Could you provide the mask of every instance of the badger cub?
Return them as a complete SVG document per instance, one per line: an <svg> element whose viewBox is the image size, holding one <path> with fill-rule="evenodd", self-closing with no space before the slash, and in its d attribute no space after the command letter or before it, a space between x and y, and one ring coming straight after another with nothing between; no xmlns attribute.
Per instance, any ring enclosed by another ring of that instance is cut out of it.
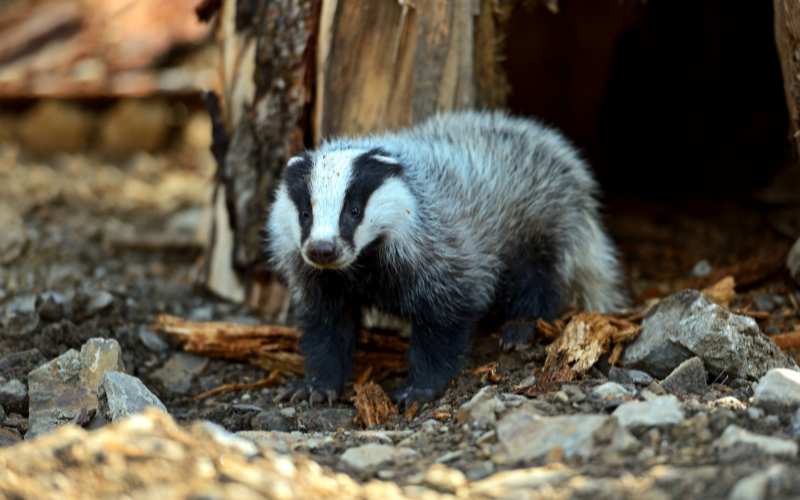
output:
<svg viewBox="0 0 800 500"><path fill-rule="evenodd" d="M524 323L538 318L552 319L568 306L609 312L623 304L619 265L612 245L599 220L596 183L586 165L562 136L534 121L510 117L502 113L460 112L439 115L407 130L357 138L335 139L288 161L268 219L268 245L273 265L288 283L303 333L300 343L305 359L305 380L283 390L277 399L309 399L312 404L338 398L349 376L363 308L370 307L407 319L411 324L408 382L395 396L401 403L436 399L459 370L478 322L490 315L501 319L501 347L508 349L527 344L532 330Z"/></svg>

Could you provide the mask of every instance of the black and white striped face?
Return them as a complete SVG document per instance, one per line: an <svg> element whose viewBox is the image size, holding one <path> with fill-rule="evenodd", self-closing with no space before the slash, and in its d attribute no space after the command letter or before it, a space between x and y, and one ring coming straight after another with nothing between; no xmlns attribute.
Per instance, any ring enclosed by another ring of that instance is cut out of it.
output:
<svg viewBox="0 0 800 500"><path fill-rule="evenodd" d="M271 233L273 252L287 253L298 250L307 264L320 269L345 269L355 261L362 249L380 237L398 236L410 225L416 207L414 199L402 178L403 168L398 161L379 150L346 149L342 150L307 153L289 160L270 216L269 227Z"/></svg>

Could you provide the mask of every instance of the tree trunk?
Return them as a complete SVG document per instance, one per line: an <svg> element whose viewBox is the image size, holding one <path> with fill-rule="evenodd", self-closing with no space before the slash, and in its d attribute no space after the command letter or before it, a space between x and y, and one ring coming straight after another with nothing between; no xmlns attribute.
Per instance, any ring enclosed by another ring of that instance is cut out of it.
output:
<svg viewBox="0 0 800 500"><path fill-rule="evenodd" d="M774 0L774 15L776 43L782 68L785 92L790 121L790 128L797 158L800 158L800 3L796 0Z"/></svg>
<svg viewBox="0 0 800 500"><path fill-rule="evenodd" d="M219 28L223 78L222 121L230 139L227 150L220 161L216 192L214 228L205 281L212 291L234 300L245 300L273 320L285 320L287 294L269 272L264 253L263 226L275 181L288 157L328 136L362 133L408 125L440 111L479 106L492 107L503 104L507 87L498 63L498 27L507 19L510 6L500 9L494 0L243 0L223 0Z"/></svg>

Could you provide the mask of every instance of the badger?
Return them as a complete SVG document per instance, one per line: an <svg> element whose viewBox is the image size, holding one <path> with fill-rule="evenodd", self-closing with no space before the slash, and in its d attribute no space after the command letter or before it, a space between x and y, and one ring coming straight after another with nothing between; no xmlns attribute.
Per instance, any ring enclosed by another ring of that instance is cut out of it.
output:
<svg viewBox="0 0 800 500"><path fill-rule="evenodd" d="M473 333L490 317L500 325L500 344L504 350L524 346L532 339L531 320L551 320L570 307L603 312L612 311L626 304L616 252L599 219L598 186L587 166L563 136L533 120L513 117L501 112L465 111L439 114L411 128L361 137L326 140L318 149L295 156L286 163L267 221L267 246L273 268L285 279L302 333L299 346L304 355L304 379L284 387L275 401L308 399L311 404L338 399L351 372L355 340L367 307L407 320L411 324L407 384L393 394L401 405L437 399L461 367Z"/></svg>

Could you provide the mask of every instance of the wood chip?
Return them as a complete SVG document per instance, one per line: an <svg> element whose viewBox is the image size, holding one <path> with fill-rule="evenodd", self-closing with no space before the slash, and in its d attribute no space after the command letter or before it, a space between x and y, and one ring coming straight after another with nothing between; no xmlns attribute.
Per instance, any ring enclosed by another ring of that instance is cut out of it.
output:
<svg viewBox="0 0 800 500"><path fill-rule="evenodd" d="M381 386L373 382L369 382L361 384L354 384L355 395L352 399L356 408L358 419L367 427L384 424L393 416L398 415L398 409L394 403L390 400Z"/></svg>
<svg viewBox="0 0 800 500"><path fill-rule="evenodd" d="M502 380L502 376L497 373L498 363L497 361L493 361L477 368L473 370L473 374L479 376L483 382L488 382L493 384L497 384Z"/></svg>
<svg viewBox="0 0 800 500"><path fill-rule="evenodd" d="M439 421L446 421L450 419L451 419L452 415L450 412L442 410L438 410L433 412L433 418Z"/></svg>
<svg viewBox="0 0 800 500"><path fill-rule="evenodd" d="M409 406L405 410L404 415L405 421L409 422L414 419L418 412L420 407L419 403L415 401Z"/></svg>
<svg viewBox="0 0 800 500"><path fill-rule="evenodd" d="M702 292L708 299L725 308L729 308L732 300L736 297L735 286L735 280L733 276L727 276L710 286L702 290Z"/></svg>
<svg viewBox="0 0 800 500"><path fill-rule="evenodd" d="M641 327L630 321L597 313L581 313L574 316L564 329L563 334L546 349L548 353L539 385L548 383L570 381L585 373L606 353L611 351L609 362L613 364L617 362L622 353L623 345L630 342L638 336Z"/></svg>

